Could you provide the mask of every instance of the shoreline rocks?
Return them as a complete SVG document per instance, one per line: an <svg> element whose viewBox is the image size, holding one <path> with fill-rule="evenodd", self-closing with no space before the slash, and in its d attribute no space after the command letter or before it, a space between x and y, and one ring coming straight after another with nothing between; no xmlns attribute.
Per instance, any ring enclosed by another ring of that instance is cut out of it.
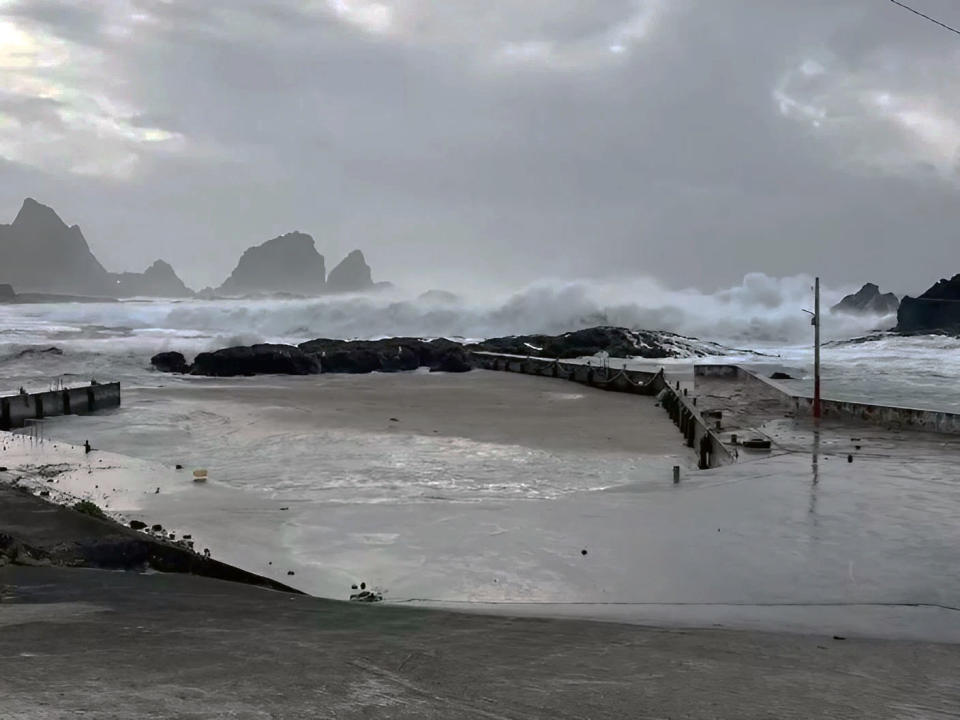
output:
<svg viewBox="0 0 960 720"><path fill-rule="evenodd" d="M917 298L904 297L900 304L897 314L897 325L894 330L901 333L944 332L960 332L960 273L949 279L942 279Z"/></svg>
<svg viewBox="0 0 960 720"><path fill-rule="evenodd" d="M265 374L307 375L320 373L320 365L315 358L294 346L275 344L259 344L251 346L238 346L197 355L190 369L190 374L221 377L246 376Z"/></svg>

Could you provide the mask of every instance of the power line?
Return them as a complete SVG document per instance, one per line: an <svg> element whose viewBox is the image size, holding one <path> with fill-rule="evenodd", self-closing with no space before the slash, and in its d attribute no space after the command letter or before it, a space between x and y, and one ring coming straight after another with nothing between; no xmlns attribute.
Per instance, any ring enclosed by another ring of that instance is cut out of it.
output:
<svg viewBox="0 0 960 720"><path fill-rule="evenodd" d="M953 27L911 7L898 0L889 0L894 4L910 12L935 24L945 29L958 35L960 35L960 30Z"/></svg>

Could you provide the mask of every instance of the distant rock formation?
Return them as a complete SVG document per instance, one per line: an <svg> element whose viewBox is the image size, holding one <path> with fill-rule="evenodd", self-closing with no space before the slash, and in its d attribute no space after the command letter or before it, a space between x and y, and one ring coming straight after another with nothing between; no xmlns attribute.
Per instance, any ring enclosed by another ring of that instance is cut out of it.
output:
<svg viewBox="0 0 960 720"><path fill-rule="evenodd" d="M946 331L955 332L960 331L960 273L948 280L942 279L917 298L904 297L900 304L897 314L898 322L895 331L909 333L932 331Z"/></svg>
<svg viewBox="0 0 960 720"><path fill-rule="evenodd" d="M233 272L215 292L219 294L235 295L262 292L289 292L316 295L322 293L325 287L325 264L323 256L317 252L313 238L305 233L291 232L250 248L244 252Z"/></svg>
<svg viewBox="0 0 960 720"><path fill-rule="evenodd" d="M193 293L186 287L167 263L158 260L144 273L109 273L94 256L78 226L68 227L51 208L27 197L12 225L0 225L0 280L18 288L15 302L41 302L98 301L104 298L139 296L190 297Z"/></svg>
<svg viewBox="0 0 960 720"><path fill-rule="evenodd" d="M27 197L12 225L0 225L0 282L11 283L20 293L51 292L84 295L111 296L116 292L111 277L92 253L78 226L68 227L51 208Z"/></svg>
<svg viewBox="0 0 960 720"><path fill-rule="evenodd" d="M144 273L132 273L128 272L111 274L116 286L115 293L118 297L129 297L142 296L176 298L192 297L194 293L188 288L176 274L172 266L162 260L156 260Z"/></svg>
<svg viewBox="0 0 960 720"><path fill-rule="evenodd" d="M372 289L374 285L372 278L371 268L366 263L363 253L359 250L354 250L345 257L329 274L326 288L328 292L358 292Z"/></svg>
<svg viewBox="0 0 960 720"><path fill-rule="evenodd" d="M840 302L831 307L831 312L861 315L886 315L896 312L900 303L896 295L892 293L881 294L878 285L871 283L866 283L857 293L845 296Z"/></svg>
<svg viewBox="0 0 960 720"><path fill-rule="evenodd" d="M0 302L7 302L15 300L16 294L11 284L0 283Z"/></svg>

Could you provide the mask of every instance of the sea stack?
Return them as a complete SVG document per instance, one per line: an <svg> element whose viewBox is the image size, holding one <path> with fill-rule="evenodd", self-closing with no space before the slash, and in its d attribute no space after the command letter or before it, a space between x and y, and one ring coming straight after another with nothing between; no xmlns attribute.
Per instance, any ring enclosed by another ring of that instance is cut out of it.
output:
<svg viewBox="0 0 960 720"><path fill-rule="evenodd" d="M114 284L109 274L92 253L79 227L66 225L53 209L27 197L12 225L0 225L0 272L4 273L0 281L14 285L18 292L46 292L101 296L114 294Z"/></svg>
<svg viewBox="0 0 960 720"><path fill-rule="evenodd" d="M360 250L355 250L350 253L331 271L327 280L327 292L356 292L368 290L374 287L371 270Z"/></svg>
<svg viewBox="0 0 960 720"><path fill-rule="evenodd" d="M306 295L317 295L323 292L325 287L325 258L317 252L313 239L310 235L299 232L291 232L250 248L244 252L233 272L215 293L226 295L239 295L253 293L294 293Z"/></svg>
<svg viewBox="0 0 960 720"><path fill-rule="evenodd" d="M899 306L899 300L895 294L891 293L881 294L878 286L873 283L867 283L856 293L845 296L840 302L831 307L831 312L860 315L887 315L896 312Z"/></svg>
<svg viewBox="0 0 960 720"><path fill-rule="evenodd" d="M176 274L172 266L162 260L156 260L144 273L116 273L112 274L116 287L113 293L120 297L149 296L156 297L179 298L191 297L195 294L188 288Z"/></svg>

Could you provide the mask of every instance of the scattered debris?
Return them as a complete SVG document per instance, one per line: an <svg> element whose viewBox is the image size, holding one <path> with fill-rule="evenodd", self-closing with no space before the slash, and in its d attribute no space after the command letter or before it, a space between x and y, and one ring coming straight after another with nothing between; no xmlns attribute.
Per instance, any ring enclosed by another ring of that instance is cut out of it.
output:
<svg viewBox="0 0 960 720"><path fill-rule="evenodd" d="M132 520L128 523L130 527L135 530L142 530L147 527L146 523L139 520Z"/></svg>

